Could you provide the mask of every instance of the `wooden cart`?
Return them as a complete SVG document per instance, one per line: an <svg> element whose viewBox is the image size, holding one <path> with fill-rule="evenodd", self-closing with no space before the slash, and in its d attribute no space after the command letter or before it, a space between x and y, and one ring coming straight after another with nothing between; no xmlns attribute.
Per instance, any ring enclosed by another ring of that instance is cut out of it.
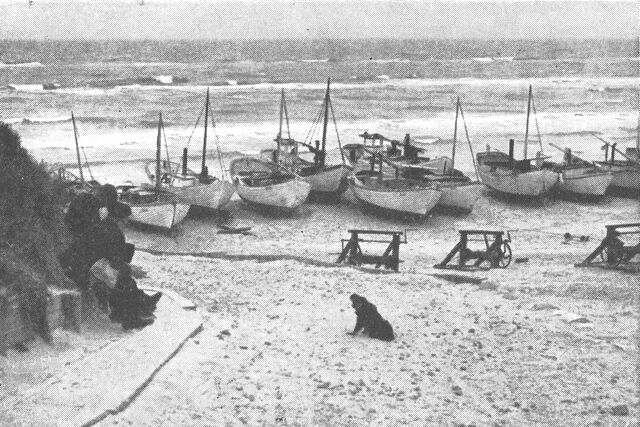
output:
<svg viewBox="0 0 640 427"><path fill-rule="evenodd" d="M606 225L606 235L598 247L583 261L574 265L577 267L584 267L591 266L607 268L614 268L623 267L624 264L629 264L633 258L640 254L640 223L629 223L625 224L620 224ZM639 236L638 242L634 245L625 244L621 237L625 235L635 235Z"/></svg>
<svg viewBox="0 0 640 427"><path fill-rule="evenodd" d="M507 231L504 237L505 231L485 230L476 230L460 230L460 240L449 253L441 263L435 265L434 268L443 269L470 270L474 270L494 268L505 268L510 265L512 257L512 252L509 244L511 241L510 233ZM484 243L485 250L471 250L469 247L469 242L480 242ZM458 260L457 264L449 264L456 254L459 254ZM473 264L466 264L472 260Z"/></svg>

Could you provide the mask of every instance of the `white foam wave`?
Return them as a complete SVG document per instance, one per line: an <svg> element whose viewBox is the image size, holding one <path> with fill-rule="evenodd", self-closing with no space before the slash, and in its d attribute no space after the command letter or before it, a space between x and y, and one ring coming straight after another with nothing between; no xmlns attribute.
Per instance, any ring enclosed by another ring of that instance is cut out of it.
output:
<svg viewBox="0 0 640 427"><path fill-rule="evenodd" d="M45 89L42 84L11 84L6 86L7 89L19 92L32 93L41 93L62 94L84 96L101 96L118 94L119 90L116 88L111 88L105 89L101 88L79 87L73 87L59 88L58 86Z"/></svg>
<svg viewBox="0 0 640 427"><path fill-rule="evenodd" d="M6 87L11 90L26 92L42 92L45 90L42 84L10 84L6 86Z"/></svg>
<svg viewBox="0 0 640 427"><path fill-rule="evenodd" d="M18 117L3 119L0 121L11 124L36 124L59 123L64 122L71 121L71 116L54 116L50 117Z"/></svg>
<svg viewBox="0 0 640 427"><path fill-rule="evenodd" d="M17 68L24 67L28 68L41 67L44 65L39 62L34 61L34 62L12 63L8 63L0 62L0 68Z"/></svg>
<svg viewBox="0 0 640 427"><path fill-rule="evenodd" d="M172 75L161 75L157 76L154 76L154 80L158 81L160 83L168 85L173 84L173 81L174 79Z"/></svg>
<svg viewBox="0 0 640 427"><path fill-rule="evenodd" d="M388 59L378 59L366 60L366 62L377 63L381 64L394 63L409 63L412 61L409 59L392 58Z"/></svg>
<svg viewBox="0 0 640 427"><path fill-rule="evenodd" d="M24 118L22 117L17 117L19 118L14 118L0 119L0 121L1 121L8 124L19 124L23 122Z"/></svg>
<svg viewBox="0 0 640 427"><path fill-rule="evenodd" d="M23 119L23 123L27 124L50 123L64 122L71 121L71 116L55 116L53 117L26 117Z"/></svg>
<svg viewBox="0 0 640 427"><path fill-rule="evenodd" d="M405 78L399 79L389 78L389 80L382 78L369 81L332 82L332 89L362 89L378 87L382 84L393 87L402 87L409 88L454 86L467 87L488 87L492 86L525 87L532 83L534 87L552 87L575 88L599 87L605 85L630 88L640 88L640 82L634 77L605 78L607 79L578 77L574 78L554 78L512 79L482 79L478 78L438 79ZM222 85L129 85L117 86L112 90L119 91L161 91L200 92L209 88L215 92L233 91L234 93L241 92L248 92L264 90L318 90L326 88L326 83L268 83L242 84L234 85L232 80ZM60 89L55 92L64 91Z"/></svg>

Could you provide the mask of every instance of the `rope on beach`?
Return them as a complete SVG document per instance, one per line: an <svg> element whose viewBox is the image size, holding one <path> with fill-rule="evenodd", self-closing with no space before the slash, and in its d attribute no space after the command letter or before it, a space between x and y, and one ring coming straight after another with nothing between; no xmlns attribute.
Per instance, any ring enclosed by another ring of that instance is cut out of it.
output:
<svg viewBox="0 0 640 427"><path fill-rule="evenodd" d="M378 269L374 270L348 264L337 264L332 262L322 261L312 258L300 256L283 254L281 255L257 254L229 254L222 252L188 252L164 251L147 248L136 248L136 251L143 252L158 256L189 256L199 258L215 259L233 261L254 261L261 263L283 261L294 261L313 266L329 268L337 268L350 267L358 269L364 272L375 274L394 274L394 271Z"/></svg>

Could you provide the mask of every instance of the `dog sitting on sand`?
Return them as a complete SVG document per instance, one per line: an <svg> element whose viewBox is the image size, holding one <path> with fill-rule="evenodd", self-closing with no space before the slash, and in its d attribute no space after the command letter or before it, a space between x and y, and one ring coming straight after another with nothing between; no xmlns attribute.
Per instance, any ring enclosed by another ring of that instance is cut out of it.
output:
<svg viewBox="0 0 640 427"><path fill-rule="evenodd" d="M349 335L355 335L362 330L362 332L372 338L380 339L386 341L391 341L395 338L391 324L378 313L376 306L363 297L354 293L350 297L354 309L357 317L356 325L353 331Z"/></svg>

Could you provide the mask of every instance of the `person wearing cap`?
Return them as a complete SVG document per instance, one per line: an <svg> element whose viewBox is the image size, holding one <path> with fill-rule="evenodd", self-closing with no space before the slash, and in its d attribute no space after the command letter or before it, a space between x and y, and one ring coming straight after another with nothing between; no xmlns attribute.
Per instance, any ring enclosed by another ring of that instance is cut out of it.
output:
<svg viewBox="0 0 640 427"><path fill-rule="evenodd" d="M125 329L145 326L153 322L153 311L162 294L148 296L138 289L131 275L130 263L134 253L134 245L126 243L124 234L118 223L131 213L130 207L117 201L117 190L111 185L107 184L98 188L94 195L86 193L78 195L71 203L65 220L74 238L72 245L62 254L61 263L68 273L81 289L93 291L101 307L106 310L111 307L111 320L122 323Z"/></svg>
<svg viewBox="0 0 640 427"><path fill-rule="evenodd" d="M101 215L103 219L94 227L92 237L87 248L97 262L92 267L92 273L90 277L92 287L97 291L102 290L103 296L107 298L111 311L110 316L113 321L121 322L125 329L145 326L153 322L153 312L162 294L159 292L151 296L147 295L137 287L135 280L131 276L131 269L129 265L134 253L134 245L126 243L124 235L118 224L132 213L129 206L118 201L117 191L113 185L107 184L97 188L96 197L101 201L101 209L107 209L106 216L103 210ZM109 275L114 269L117 275L114 282ZM101 260L107 260L109 264L97 263Z"/></svg>

